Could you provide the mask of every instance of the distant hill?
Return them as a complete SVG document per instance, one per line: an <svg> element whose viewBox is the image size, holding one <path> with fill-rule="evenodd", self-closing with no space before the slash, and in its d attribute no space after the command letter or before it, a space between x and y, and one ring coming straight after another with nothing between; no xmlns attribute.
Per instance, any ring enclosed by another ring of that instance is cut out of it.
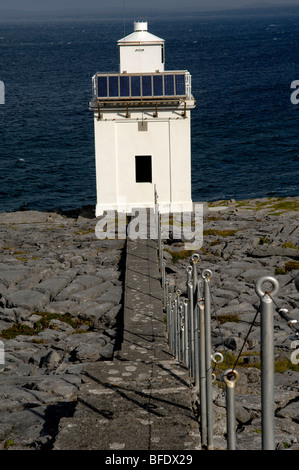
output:
<svg viewBox="0 0 299 470"><path fill-rule="evenodd" d="M299 4L297 3L287 3L281 4L266 2L254 2L256 3L252 3L239 7L240 8L248 9L249 8L255 9L260 8L275 8L275 7L279 8L290 7L299 6Z"/></svg>
<svg viewBox="0 0 299 470"><path fill-rule="evenodd" d="M154 17L167 14L167 17L175 17L182 14L185 16L200 15L216 15L214 14L225 15L256 14L260 11L265 14L267 9L272 10L285 12L287 8L299 8L299 3L290 3L280 4L268 2L253 2L243 6L233 7L198 7L195 9L186 11L184 7L172 8L166 10L162 7L158 8L153 8L146 3L142 8L138 7L138 11L149 17ZM54 19L58 17L62 18L83 17L91 16L96 18L99 14L102 19L117 18L122 17L123 13L108 3L103 4L99 3L98 7L93 9L85 8L54 9L49 11L41 10L17 10L6 8L0 5L0 20L30 19L34 20L43 19ZM135 8L127 6L126 10L128 15L134 15Z"/></svg>

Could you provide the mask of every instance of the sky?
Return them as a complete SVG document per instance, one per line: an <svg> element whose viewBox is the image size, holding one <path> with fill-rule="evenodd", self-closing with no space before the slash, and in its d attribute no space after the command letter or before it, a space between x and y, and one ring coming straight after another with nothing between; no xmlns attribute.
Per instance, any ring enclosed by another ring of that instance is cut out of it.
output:
<svg viewBox="0 0 299 470"><path fill-rule="evenodd" d="M200 10L210 10L216 8L226 9L227 8L238 8L252 5L254 6L279 5L284 6L287 4L292 4L299 5L299 0L218 0L0 0L0 13L6 10L17 10L31 12L50 12L57 11L74 12L74 10L107 12L105 11L122 12L125 5L126 10L131 11L135 9L139 11L151 11L168 10L172 12L179 11L184 11L184 12Z"/></svg>

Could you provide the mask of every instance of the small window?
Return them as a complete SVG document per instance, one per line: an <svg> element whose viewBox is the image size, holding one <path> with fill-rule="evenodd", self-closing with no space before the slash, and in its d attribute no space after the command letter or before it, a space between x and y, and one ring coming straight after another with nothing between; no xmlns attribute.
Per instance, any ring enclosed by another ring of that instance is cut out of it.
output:
<svg viewBox="0 0 299 470"><path fill-rule="evenodd" d="M152 157L148 155L145 156L143 155L141 156L135 156L136 181L136 183L152 183Z"/></svg>

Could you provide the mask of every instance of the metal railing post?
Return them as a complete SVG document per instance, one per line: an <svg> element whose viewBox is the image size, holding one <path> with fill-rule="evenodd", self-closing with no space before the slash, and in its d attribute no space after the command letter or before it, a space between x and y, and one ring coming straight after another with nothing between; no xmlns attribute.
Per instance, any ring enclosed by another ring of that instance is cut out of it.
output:
<svg viewBox="0 0 299 470"><path fill-rule="evenodd" d="M164 306L166 309L168 300L169 292L169 283L168 279L165 280L164 295Z"/></svg>
<svg viewBox="0 0 299 470"><path fill-rule="evenodd" d="M236 422L235 399L235 386L238 380L239 376L236 370L228 369L223 374L223 378L226 384L226 412L227 434L227 450L236 450Z"/></svg>
<svg viewBox="0 0 299 470"><path fill-rule="evenodd" d="M164 306L165 304L165 300L166 282L165 266L165 262L163 258L162 259L161 264L162 284L163 300ZM163 257L163 253L162 251L162 255Z"/></svg>
<svg viewBox="0 0 299 470"><path fill-rule="evenodd" d="M199 389L200 407L200 415L201 437L201 443L203 448L207 447L207 423L206 410L207 406L206 399L206 372L205 349L205 326L204 305L204 301L200 300L198 303L199 311L199 329L200 333L199 338L199 347L200 351L199 356L200 383Z"/></svg>
<svg viewBox="0 0 299 470"><path fill-rule="evenodd" d="M160 240L160 268L162 280L163 283L163 277L164 275L163 271L164 257L163 249L164 245L162 241L163 240ZM160 238L161 238L161 234L160 233Z"/></svg>
<svg viewBox="0 0 299 470"><path fill-rule="evenodd" d="M207 443L208 449L212 450L214 446L213 441L213 411L212 388L212 378L211 355L211 309L210 286L210 279L212 272L207 269L202 272L202 276L204 280L204 304L205 326L205 358L206 380L206 390L207 412Z"/></svg>
<svg viewBox="0 0 299 470"><path fill-rule="evenodd" d="M177 338L176 336L176 341L177 353L176 356L178 360L179 358L180 352L180 339L181 321L180 309L181 299L180 301L181 290L177 290L176 292L177 308L176 330Z"/></svg>
<svg viewBox="0 0 299 470"><path fill-rule="evenodd" d="M202 298L202 291L201 284L202 280L197 277L196 281L196 285L194 299L194 345L195 354L194 361L194 365L195 373L194 371L195 386L198 391L200 387L200 379L201 375L200 366L200 357L201 353L200 344L201 343L200 338L201 330L200 317L199 302Z"/></svg>
<svg viewBox="0 0 299 470"><path fill-rule="evenodd" d="M199 255L197 254L193 254L191 258L192 260L192 271L193 283L194 295L196 292L198 280L197 265L199 259Z"/></svg>
<svg viewBox="0 0 299 470"><path fill-rule="evenodd" d="M203 298L202 287L202 279L198 279L196 291L197 293L196 300L197 302L201 299Z"/></svg>
<svg viewBox="0 0 299 470"><path fill-rule="evenodd" d="M183 302L179 300L178 309L178 359L181 363L183 361L183 357L184 339L184 317Z"/></svg>
<svg viewBox="0 0 299 470"><path fill-rule="evenodd" d="M188 284L188 297L189 311L190 327L189 332L190 330L189 348L190 370L190 375L193 379L194 377L194 300L193 283L191 280Z"/></svg>
<svg viewBox="0 0 299 470"><path fill-rule="evenodd" d="M168 339L169 347L171 351L173 350L172 333L172 294L168 294L167 306L166 311L167 328L168 334Z"/></svg>
<svg viewBox="0 0 299 470"><path fill-rule="evenodd" d="M190 282L192 281L192 274L193 270L192 266L187 266L186 270L187 272L187 287L189 283Z"/></svg>
<svg viewBox="0 0 299 470"><path fill-rule="evenodd" d="M274 401L274 317L274 304L269 294L274 295L278 292L279 286L278 282L273 276L264 276L259 279L256 284L255 289L260 298L261 330L261 397L262 419L262 450L275 450L274 421L275 412ZM263 291L261 287L264 282L270 282L274 288L271 292Z"/></svg>
<svg viewBox="0 0 299 470"><path fill-rule="evenodd" d="M199 353L200 355L199 346L199 310L198 303L196 300L194 303L194 312L193 310L194 318L194 377L195 387L198 391L199 389L200 374L199 361Z"/></svg>
<svg viewBox="0 0 299 470"><path fill-rule="evenodd" d="M188 300L184 298L184 357L184 362L187 368L189 368L189 325L188 306Z"/></svg>
<svg viewBox="0 0 299 470"><path fill-rule="evenodd" d="M175 298L173 302L173 354L176 358L177 356L177 321L178 311L177 298Z"/></svg>
<svg viewBox="0 0 299 470"><path fill-rule="evenodd" d="M156 217L157 233L158 243L159 257L161 254L161 238L160 221L160 216L158 208L157 207Z"/></svg>

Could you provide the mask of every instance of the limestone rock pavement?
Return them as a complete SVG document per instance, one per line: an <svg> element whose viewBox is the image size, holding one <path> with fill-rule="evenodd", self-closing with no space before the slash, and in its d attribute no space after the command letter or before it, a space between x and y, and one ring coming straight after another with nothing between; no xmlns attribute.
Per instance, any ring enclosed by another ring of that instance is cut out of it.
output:
<svg viewBox="0 0 299 470"><path fill-rule="evenodd" d="M81 376L83 364L112 359L118 336L118 317L122 315L123 291L122 268L125 240L98 240L95 236L95 220L92 208L84 208L79 211L46 213L33 211L0 214L0 337L4 357L0 365L0 388L1 416L0 447L6 449L51 449L60 419L73 414L82 380Z"/></svg>
<svg viewBox="0 0 299 470"><path fill-rule="evenodd" d="M177 450L197 449L200 442L198 430L200 422L198 398L185 367L170 355L165 338L165 324L161 315L161 291L153 246L147 245L139 258L134 243L129 246L128 256L135 257L136 268L125 276L125 254L128 247L125 240L98 240L94 233L96 221L92 207L66 213L25 211L0 215L0 331L5 359L0 366L0 408L1 412L0 449L99 449L171 449L174 435ZM211 286L213 298L212 343L213 351L226 351L231 362L245 343L238 371L240 376L237 388L237 446L242 450L261 449L260 396L260 323L257 315L250 335L245 338L260 305L254 286L259 276L271 274L277 277L280 287L275 300L278 306L287 308L293 318L299 320L299 295L294 282L298 269L298 198L268 199L247 201L219 201L206 207L204 215L204 243L200 253L199 270L207 268L212 270ZM291 330L285 321L275 312L275 358L277 369L275 376L276 444L278 449L297 449L299 436L298 405L299 368L290 361L292 350ZM186 296L186 271L192 252L186 252L183 244L170 239L165 241L165 259L170 292L180 289ZM225 400L218 374L217 381L213 386L215 448L226 449ZM144 257L148 257L147 272L142 271ZM162 419L174 433L166 434ZM123 430L130 430L125 440Z"/></svg>

